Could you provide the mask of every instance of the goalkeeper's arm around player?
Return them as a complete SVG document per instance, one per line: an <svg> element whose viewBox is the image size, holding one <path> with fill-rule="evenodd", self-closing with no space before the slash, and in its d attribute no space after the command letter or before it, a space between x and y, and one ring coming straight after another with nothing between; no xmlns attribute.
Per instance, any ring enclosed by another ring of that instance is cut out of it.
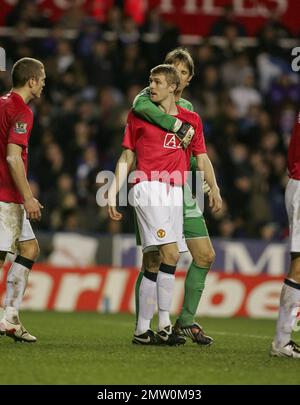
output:
<svg viewBox="0 0 300 405"><path fill-rule="evenodd" d="M179 119L171 115L167 114L160 108L156 104L151 101L150 96L150 89L146 88L139 93L136 97L133 103L133 112L139 116L143 119L168 131L175 133L181 142L183 147L186 148L189 144L194 134L194 129L188 122L183 122ZM193 110L191 103L184 100L185 104L189 103L188 110Z"/></svg>
<svg viewBox="0 0 300 405"><path fill-rule="evenodd" d="M182 131L185 127L188 131L190 127L192 131L194 131L193 127L189 124L185 123L171 115L167 114L162 110L154 103L150 100L150 91L149 86L140 92L136 97L133 103L133 112L142 118L149 122L153 124L161 127L169 131L175 132L175 129L181 128ZM193 105L188 101L180 97L177 103L187 109L193 112ZM190 170L194 171L198 170L198 169L195 157L191 157L190 162ZM205 194L210 193L210 188L205 179L204 178L203 185L203 190Z"/></svg>
<svg viewBox="0 0 300 405"><path fill-rule="evenodd" d="M209 205L212 210L212 212L216 212L220 210L222 206L222 199L220 195L220 191L217 183L213 167L209 158L206 153L202 154L196 156L196 160L197 164L199 170L204 173L204 179L207 183L210 189L208 193L209 199Z"/></svg>

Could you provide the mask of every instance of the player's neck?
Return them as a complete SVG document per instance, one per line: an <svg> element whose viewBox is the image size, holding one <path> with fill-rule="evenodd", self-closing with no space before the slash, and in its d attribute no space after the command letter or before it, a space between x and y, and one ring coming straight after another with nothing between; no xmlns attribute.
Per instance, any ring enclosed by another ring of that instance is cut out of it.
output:
<svg viewBox="0 0 300 405"><path fill-rule="evenodd" d="M171 96L164 100L160 103L160 107L164 110L166 114L172 115L176 115L178 114L178 110L176 105L174 95Z"/></svg>
<svg viewBox="0 0 300 405"><path fill-rule="evenodd" d="M182 95L182 91L177 92L179 93L175 93L175 100L176 102L180 100L178 99L180 99Z"/></svg>
<svg viewBox="0 0 300 405"><path fill-rule="evenodd" d="M12 92L16 93L17 94L21 97L26 104L27 104L31 101L32 97L29 95L27 90L23 88L12 88Z"/></svg>

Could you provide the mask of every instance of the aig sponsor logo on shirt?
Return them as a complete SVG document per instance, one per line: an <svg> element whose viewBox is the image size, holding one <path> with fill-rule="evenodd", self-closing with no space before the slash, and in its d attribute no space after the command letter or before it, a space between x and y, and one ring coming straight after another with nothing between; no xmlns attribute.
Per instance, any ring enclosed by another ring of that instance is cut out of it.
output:
<svg viewBox="0 0 300 405"><path fill-rule="evenodd" d="M164 144L164 148L168 148L173 149L182 148L182 147L179 143L175 134L173 133L168 133L165 135Z"/></svg>

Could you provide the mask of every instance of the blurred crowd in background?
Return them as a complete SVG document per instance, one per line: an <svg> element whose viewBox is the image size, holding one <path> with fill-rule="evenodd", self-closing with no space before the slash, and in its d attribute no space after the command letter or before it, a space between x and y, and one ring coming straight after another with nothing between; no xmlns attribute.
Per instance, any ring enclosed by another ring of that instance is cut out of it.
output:
<svg viewBox="0 0 300 405"><path fill-rule="evenodd" d="M151 10L142 26L138 26L132 18L124 15L121 7L115 6L109 10L105 21L101 24L74 7L58 22L53 25L37 11L35 2L24 1L6 17L6 25L15 27L13 36L0 36L0 45L6 49L8 72L14 61L26 55L41 59L46 67L46 85L42 98L32 105L35 121L30 143L30 161L29 176L32 189L44 206L42 221L34 228L52 231L75 231L91 233L134 233L131 207L123 209L124 220L119 222L109 220L106 209L96 205L96 174L102 170L113 170L121 151L121 142L128 112L137 93L147 85L150 68L162 62L166 53L179 45L180 32L175 25L162 19L157 9ZM286 159L288 142L299 104L300 93L299 76L291 71L291 48L280 48L278 40L292 36L276 17L268 21L257 37L259 45L252 47L239 47L237 38L247 36L241 24L224 15L211 28L211 34L224 38L224 46L220 47L212 44L209 36L197 44L188 47L195 61L195 75L183 96L190 101L203 120L208 154L214 166L223 199L223 210L213 216L206 207L205 215L211 236L261 238L267 240L279 240L287 237L287 221L284 204L284 190L287 182ZM30 27L50 28L49 37L33 38L28 35ZM0 77L0 94L11 88L9 73L2 73ZM78 28L75 37L70 39L65 34L65 28Z"/></svg>

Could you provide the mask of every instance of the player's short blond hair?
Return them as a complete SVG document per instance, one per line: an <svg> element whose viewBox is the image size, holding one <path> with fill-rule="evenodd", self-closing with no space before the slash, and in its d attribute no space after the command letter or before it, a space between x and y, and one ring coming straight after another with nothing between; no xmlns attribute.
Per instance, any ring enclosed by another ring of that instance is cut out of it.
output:
<svg viewBox="0 0 300 405"><path fill-rule="evenodd" d="M150 73L151 75L152 76L161 74L165 76L166 80L169 85L175 84L177 89L180 83L180 78L178 73L175 67L169 64L161 64L151 69Z"/></svg>
<svg viewBox="0 0 300 405"><path fill-rule="evenodd" d="M11 76L12 74L12 84L14 88L19 88L25 86L28 80L33 79L39 79L42 74L42 69L44 69L44 66L42 62L36 59L25 57L18 60L13 66Z"/></svg>
<svg viewBox="0 0 300 405"><path fill-rule="evenodd" d="M168 53L165 58L164 62L165 64L169 64L176 65L176 64L181 62L185 64L189 70L190 75L193 76L194 74L194 62L192 57L188 49L182 47L178 47Z"/></svg>

